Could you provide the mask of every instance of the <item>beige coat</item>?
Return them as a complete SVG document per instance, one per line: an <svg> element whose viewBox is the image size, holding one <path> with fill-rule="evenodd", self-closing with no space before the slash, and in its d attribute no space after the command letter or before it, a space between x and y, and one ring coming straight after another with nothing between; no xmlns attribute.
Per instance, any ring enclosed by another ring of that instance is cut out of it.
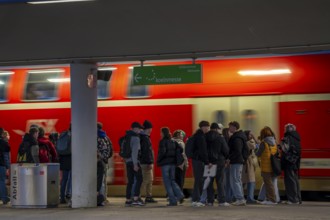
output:
<svg viewBox="0 0 330 220"><path fill-rule="evenodd" d="M252 151L252 152L248 158L247 162L243 165L242 176L242 183L255 182L256 180L255 176L255 172L257 167L257 158L254 152L256 148L256 144L253 139L246 142L248 146L250 151Z"/></svg>

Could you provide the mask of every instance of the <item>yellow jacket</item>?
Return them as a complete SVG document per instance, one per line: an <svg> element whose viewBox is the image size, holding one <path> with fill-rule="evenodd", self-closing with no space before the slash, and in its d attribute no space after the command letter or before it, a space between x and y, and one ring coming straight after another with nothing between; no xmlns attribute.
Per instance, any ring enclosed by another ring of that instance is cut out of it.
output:
<svg viewBox="0 0 330 220"><path fill-rule="evenodd" d="M261 168L261 172L273 173L271 172L273 172L270 159L270 155L272 154L272 155L276 154L277 150L277 149L276 145L271 146L266 142L264 141L260 144L264 144L264 150L261 155L260 158L261 162L260 166Z"/></svg>

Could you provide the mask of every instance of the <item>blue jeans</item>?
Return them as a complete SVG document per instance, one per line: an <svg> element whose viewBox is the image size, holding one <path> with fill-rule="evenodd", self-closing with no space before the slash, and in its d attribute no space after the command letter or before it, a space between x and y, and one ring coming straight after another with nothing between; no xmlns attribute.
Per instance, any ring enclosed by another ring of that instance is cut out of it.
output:
<svg viewBox="0 0 330 220"><path fill-rule="evenodd" d="M167 194L169 198L169 203L175 205L176 205L178 200L180 200L185 197L184 196L180 188L175 181L175 165L165 165L161 167L161 168L163 179L164 184Z"/></svg>
<svg viewBox="0 0 330 220"><path fill-rule="evenodd" d="M61 200L64 200L66 195L71 195L72 189L72 179L71 170L63 170L62 173L62 178L61 185L60 196Z"/></svg>
<svg viewBox="0 0 330 220"><path fill-rule="evenodd" d="M8 202L9 200L8 196L7 195L7 190L5 180L6 182L6 167L4 166L0 166L0 199L4 202Z"/></svg>
<svg viewBox="0 0 330 220"><path fill-rule="evenodd" d="M243 200L244 198L243 190L241 181L243 164L230 164L230 178L231 188L233 195L234 199L239 200Z"/></svg>
<svg viewBox="0 0 330 220"><path fill-rule="evenodd" d="M276 202L280 202L280 198L279 193L277 182L277 177L273 177L272 180L274 187L275 194L276 200ZM260 191L258 196L258 200L262 201L266 200L266 190L264 186L264 182L261 186Z"/></svg>
<svg viewBox="0 0 330 220"><path fill-rule="evenodd" d="M230 203L233 202L233 196L231 188L230 179L230 168L228 165L225 169L224 180L225 178L224 182L225 188L225 198L226 202Z"/></svg>
<svg viewBox="0 0 330 220"><path fill-rule="evenodd" d="M254 182L248 182L247 185L247 201L255 201L254 196L255 187L256 183Z"/></svg>

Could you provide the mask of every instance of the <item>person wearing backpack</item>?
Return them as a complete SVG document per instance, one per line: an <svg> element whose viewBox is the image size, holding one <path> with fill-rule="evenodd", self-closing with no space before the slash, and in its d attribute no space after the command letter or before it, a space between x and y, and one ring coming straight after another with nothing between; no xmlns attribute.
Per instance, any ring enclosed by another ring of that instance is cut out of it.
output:
<svg viewBox="0 0 330 220"><path fill-rule="evenodd" d="M139 134L143 128L138 122L133 122L131 125L131 130L127 131L121 147L126 149L120 149L126 152L130 151L130 155L124 155L120 153L124 158L126 165L127 181L125 206L143 206L144 202L139 199L140 193L141 185L143 181L142 172L140 162L140 150L141 150ZM133 196L133 201L132 199Z"/></svg>
<svg viewBox="0 0 330 220"><path fill-rule="evenodd" d="M231 188L233 195L233 197L236 201L231 204L237 206L246 205L246 200L245 202L243 191L241 177L242 179L242 170L244 162L243 150L246 146L246 142L247 140L246 136L242 130L239 130L240 126L237 121L233 121L229 123L229 132L233 134L229 139L228 145L229 147L229 152L230 174L230 182Z"/></svg>
<svg viewBox="0 0 330 220"><path fill-rule="evenodd" d="M38 134L39 132L38 127L34 126L31 126L29 132L24 135L22 143L21 143L18 151L17 160L18 163L39 163L39 148L37 138L38 138Z"/></svg>
<svg viewBox="0 0 330 220"><path fill-rule="evenodd" d="M183 202L184 196L180 188L175 181L175 167L179 166L183 167L184 159L182 155L183 150L178 143L171 139L171 135L170 131L168 127L162 127L161 130L161 139L159 143L159 146L157 160L157 166L161 167L163 181L167 194L169 198L169 202L168 206L177 206L178 200L180 204Z"/></svg>
<svg viewBox="0 0 330 220"><path fill-rule="evenodd" d="M39 132L38 137L39 155L39 162L42 163L48 163L53 162L53 163L58 161L57 156L56 150L52 142L45 137L45 132L43 128L41 127L38 128Z"/></svg>
<svg viewBox="0 0 330 220"><path fill-rule="evenodd" d="M282 168L284 172L284 179L285 189L288 201L285 203L290 205L293 204L302 204L301 196L299 178L299 173L301 156L301 152L300 135L296 130L296 126L292 124L286 124L285 127L284 139L286 140L289 149L284 150L282 148L282 159L281 157L282 164Z"/></svg>
<svg viewBox="0 0 330 220"><path fill-rule="evenodd" d="M143 124L144 129L141 131L140 135L141 151L141 155L140 160L142 172L143 180L141 188L141 192L145 190L145 203L157 203L157 202L152 196L152 188L153 180L154 164L153 166L154 160L154 153L151 142L150 135L152 131L152 127L153 127L150 121L146 120L145 120Z"/></svg>
<svg viewBox="0 0 330 220"><path fill-rule="evenodd" d="M61 204L65 204L67 203L66 199L70 199L71 198L72 186L72 160L71 149L70 150L66 150L67 153L63 154L62 152L66 152L64 151L57 151L60 165L60 170L62 174L60 192L60 202ZM71 124L69 128L67 131L62 132L58 140L56 147L58 150L59 146L58 145L63 142L69 145L70 145L70 149L71 147ZM67 141L61 141L61 138L68 138L69 143L66 143Z"/></svg>
<svg viewBox="0 0 330 220"><path fill-rule="evenodd" d="M261 203L261 204L268 205L273 205L277 204L275 192L275 188L273 183L274 181L277 177L274 175L272 167L271 162L270 156L276 154L277 150L277 146L276 144L274 132L270 128L266 126L260 132L260 136L261 142L258 149L256 153L256 156L260 157L260 161L261 175L263 178L264 185L266 193L266 200L262 202Z"/></svg>
<svg viewBox="0 0 330 220"><path fill-rule="evenodd" d="M195 207L205 206L206 205L200 202L200 198L202 191L203 185L203 181L204 165L208 165L211 166L213 165L209 163L207 150L207 146L206 142L205 135L209 130L210 129L210 125L208 121L201 121L199 124L199 129L194 133L193 137L191 137L193 141L193 148L192 148L190 153L188 152L187 156L192 154L192 162L194 179L194 183L192 197L192 206ZM189 138L186 146L189 148L188 146ZM186 147L186 151L187 153L187 149Z"/></svg>
<svg viewBox="0 0 330 220"><path fill-rule="evenodd" d="M102 130L103 126L102 122L98 122L97 125L97 149L99 153L99 160L104 163L103 164L104 170L103 175L104 173L103 180L101 190L105 198L105 201L107 201L106 198L108 193L107 180L107 173L109 168L108 161L112 156L113 154L112 142L111 141L104 130Z"/></svg>
<svg viewBox="0 0 330 220"><path fill-rule="evenodd" d="M10 146L8 141L10 136L5 134L9 132L4 131L6 130L0 129L0 200L2 200L3 204L7 204L10 200L7 193L6 182L6 175L7 171L10 167L9 168L10 165L9 160L6 160L6 155L10 156L9 155L10 151Z"/></svg>
<svg viewBox="0 0 330 220"><path fill-rule="evenodd" d="M183 187L184 185L186 172L189 166L188 158L187 157L185 153L185 144L183 140L185 136L185 132L184 131L179 129L179 130L174 131L173 135L172 140L176 141L182 149L183 152L182 155L184 159L184 164L182 168L179 166L176 167L175 172L175 180L179 187L180 187L181 191L183 191Z"/></svg>

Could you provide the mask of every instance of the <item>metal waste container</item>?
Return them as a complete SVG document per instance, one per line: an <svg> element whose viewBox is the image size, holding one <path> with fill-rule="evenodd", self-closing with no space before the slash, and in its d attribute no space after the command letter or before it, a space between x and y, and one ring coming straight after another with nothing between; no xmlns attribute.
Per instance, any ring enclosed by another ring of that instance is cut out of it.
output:
<svg viewBox="0 0 330 220"><path fill-rule="evenodd" d="M57 207L59 202L59 163L44 163L42 164L11 164L11 201L12 207L17 208L36 208Z"/></svg>

